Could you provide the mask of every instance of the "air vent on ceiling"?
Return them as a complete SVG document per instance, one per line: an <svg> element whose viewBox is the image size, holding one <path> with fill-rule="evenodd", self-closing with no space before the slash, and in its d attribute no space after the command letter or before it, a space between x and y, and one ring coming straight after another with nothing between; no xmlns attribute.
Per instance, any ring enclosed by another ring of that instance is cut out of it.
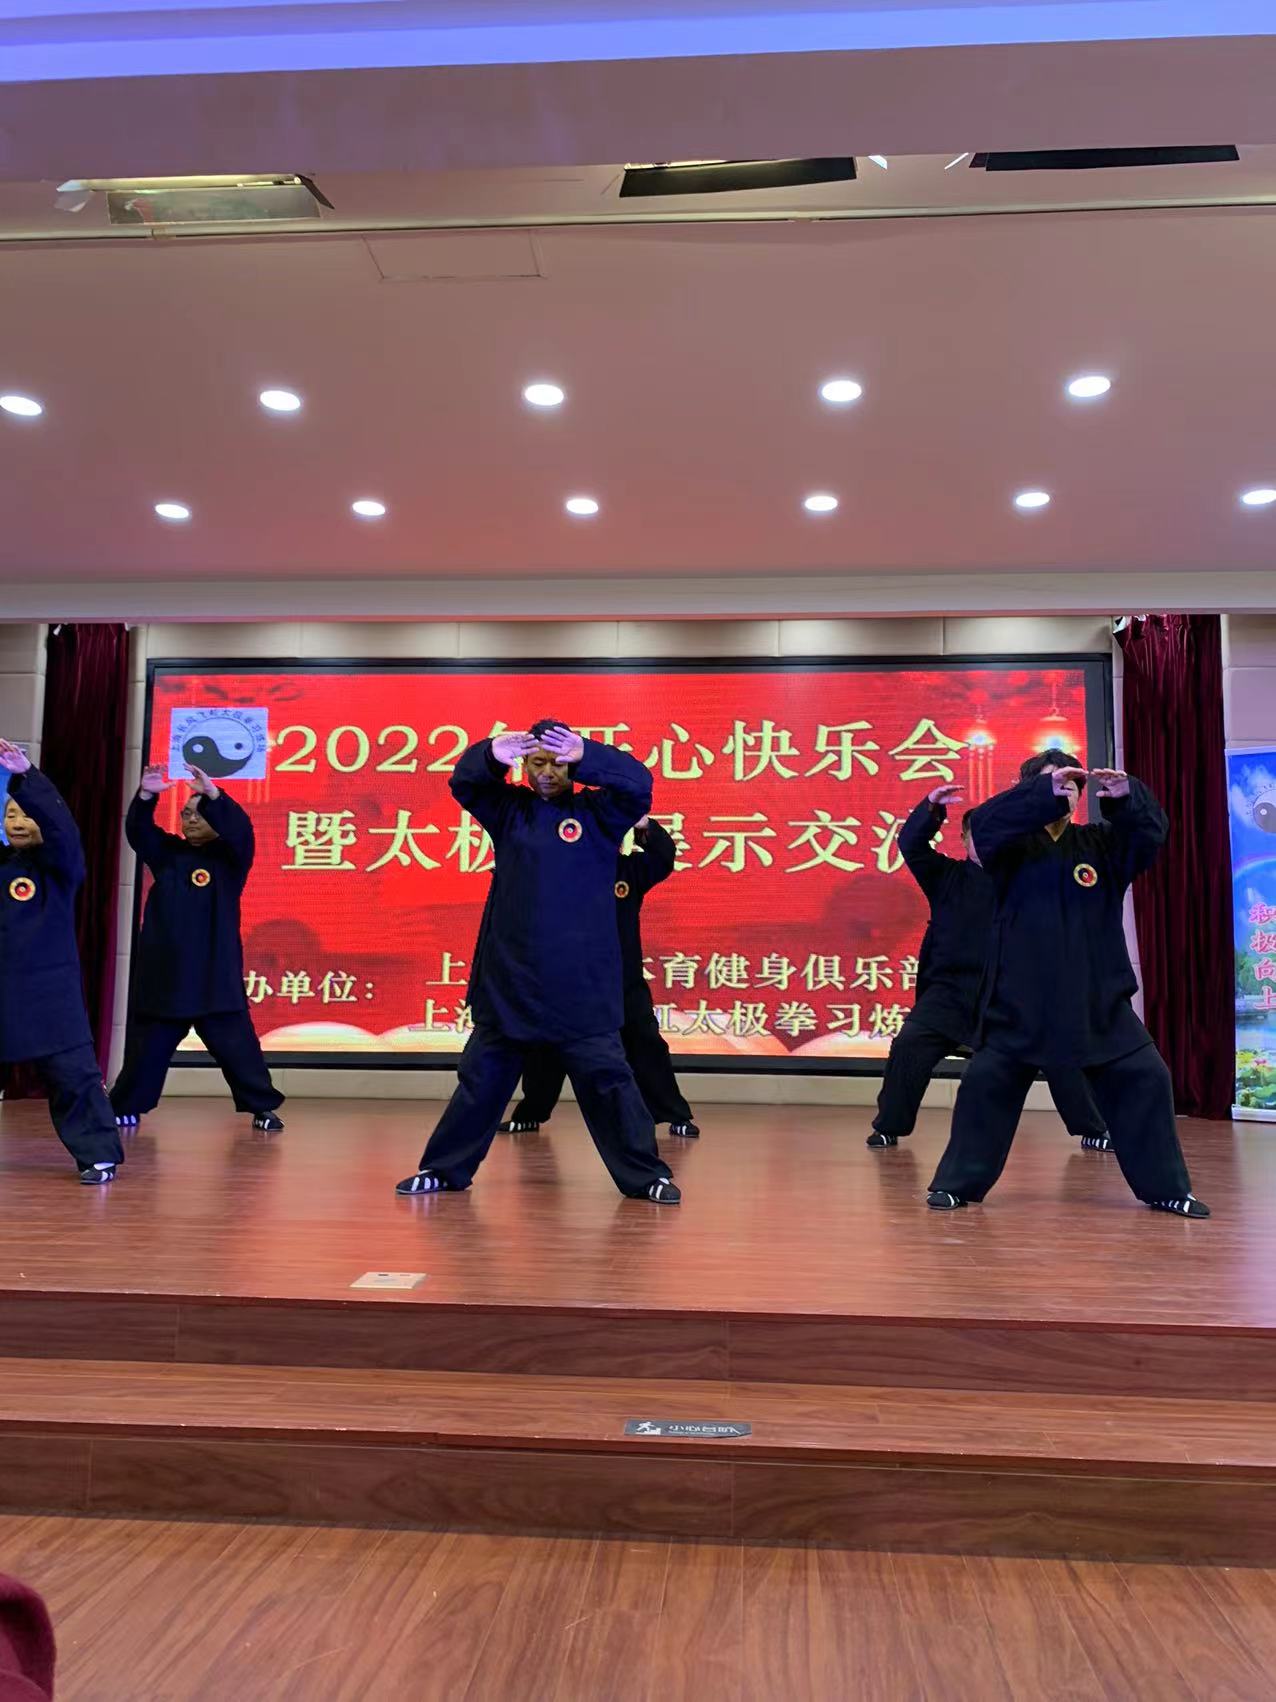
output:
<svg viewBox="0 0 1276 1702"><path fill-rule="evenodd" d="M794 188L829 183L855 181L856 172L854 157L763 161L699 161L627 166L619 193L621 198L700 195Z"/></svg>
<svg viewBox="0 0 1276 1702"><path fill-rule="evenodd" d="M1202 146L1048 150L1025 152L983 152L972 155L969 168L998 172L1017 172L1051 170L1085 170L1202 164L1233 163L1239 160L1238 149L1232 145Z"/></svg>
<svg viewBox="0 0 1276 1702"><path fill-rule="evenodd" d="M247 174L238 176L181 177L127 180L119 179L84 179L61 185L59 196L73 189L104 192L112 225L185 225L314 220L331 204L311 179L297 174Z"/></svg>

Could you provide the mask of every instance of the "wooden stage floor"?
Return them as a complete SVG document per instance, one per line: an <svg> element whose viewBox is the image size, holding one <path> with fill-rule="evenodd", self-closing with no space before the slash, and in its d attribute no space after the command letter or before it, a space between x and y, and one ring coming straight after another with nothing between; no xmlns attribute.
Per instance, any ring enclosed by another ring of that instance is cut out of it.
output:
<svg viewBox="0 0 1276 1702"><path fill-rule="evenodd" d="M79 1186L40 1104L20 1102L0 1108L0 1290L197 1295L432 1305L603 1307L661 1313L1039 1321L1235 1330L1276 1328L1276 1131L1260 1125L1180 1123L1196 1189L1216 1215L1196 1224L1149 1212L1128 1195L1112 1155L1082 1153L1052 1113L1027 1114L1004 1179L985 1206L945 1216L925 1210L923 1193L945 1137L947 1113L925 1113L912 1140L885 1154L865 1149L868 1111L804 1107L705 1106L699 1142L661 1140L685 1196L676 1210L620 1199L598 1161L574 1107L566 1106L541 1135L499 1138L473 1189L464 1195L399 1200L392 1184L412 1169L437 1105L293 1101L282 1136L258 1137L219 1100L172 1099L127 1142L128 1161L114 1187L95 1191ZM369 1270L426 1272L428 1280L406 1296L350 1289Z"/></svg>
<svg viewBox="0 0 1276 1702"><path fill-rule="evenodd" d="M923 1190L945 1134L945 1118L928 1115L911 1144L886 1154L866 1150L867 1114L817 1108L705 1107L699 1143L667 1142L686 1201L676 1210L617 1197L572 1109L539 1135L501 1139L469 1194L397 1199L392 1184L412 1167L435 1105L295 1102L282 1136L257 1137L219 1101L174 1100L129 1140L129 1162L111 1189L81 1188L35 1105L5 1106L0 1126L0 1512L245 1520L684 1540L826 1543L861 1550L1276 1564L1276 1136L1264 1127L1182 1126L1197 1189L1217 1215L1202 1223L1152 1213L1129 1197L1112 1156L1080 1152L1051 1113L1027 1117L1005 1181L986 1206L948 1215L926 1210ZM421 1273L407 1290L351 1287L371 1272Z"/></svg>

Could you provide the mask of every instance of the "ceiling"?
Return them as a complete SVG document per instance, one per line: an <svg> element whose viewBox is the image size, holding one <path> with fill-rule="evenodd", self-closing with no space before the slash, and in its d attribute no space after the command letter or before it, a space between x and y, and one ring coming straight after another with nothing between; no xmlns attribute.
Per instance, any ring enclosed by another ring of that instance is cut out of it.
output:
<svg viewBox="0 0 1276 1702"><path fill-rule="evenodd" d="M395 232L374 226L469 207L537 219L604 203L619 168L452 184L410 176L325 184L338 213L370 228L247 240L23 241L4 249L0 388L41 398L40 420L0 419L0 582L30 599L44 583L222 584L230 598L257 581L359 583L465 580L475 587L544 577L670 585L692 573L764 585L778 613L795 578L939 575L960 594L970 574L1054 578L1167 568L1196 576L1207 607L1212 575L1266 571L1276 559L1276 511L1240 508L1241 488L1276 484L1275 212L1261 199L1276 183L1265 154L1249 153L1229 181L1257 205L1018 213L972 210L981 196L1076 198L1076 188L1008 186L962 167L901 159L836 194L882 212L931 203L956 216L873 217L855 221ZM0 192L0 241L48 222L49 184ZM1083 407L1064 397L1063 382L1083 370L1111 374L1112 393ZM563 383L569 400L552 415L527 409L520 387L536 377ZM865 385L863 400L842 411L819 401L819 382L842 373ZM306 406L286 419L263 413L256 394L271 384L298 389ZM191 504L189 525L164 525L151 510L163 498ZM1050 508L1025 515L1010 500L1026 486L1052 492ZM601 514L574 521L561 506L574 493L598 497ZM801 498L820 489L840 496L837 513L813 518ZM386 519L363 523L348 508L361 495L385 501ZM1134 192L1087 173L1086 198L1139 194Z"/></svg>

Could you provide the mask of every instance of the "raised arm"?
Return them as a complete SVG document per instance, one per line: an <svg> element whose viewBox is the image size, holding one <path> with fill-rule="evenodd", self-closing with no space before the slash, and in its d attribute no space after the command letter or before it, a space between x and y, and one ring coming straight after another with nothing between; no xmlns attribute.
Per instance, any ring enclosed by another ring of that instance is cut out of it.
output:
<svg viewBox="0 0 1276 1702"><path fill-rule="evenodd" d="M148 764L143 771L138 791L130 802L125 821L126 842L154 873L181 842L176 836L166 833L156 825L154 817L159 795L170 788L160 764Z"/></svg>
<svg viewBox="0 0 1276 1702"><path fill-rule="evenodd" d="M481 824L495 841L507 816L513 797L507 778L509 766L536 744L526 734L505 734L496 739L484 739L469 747L458 762L449 780L450 790L460 805Z"/></svg>
<svg viewBox="0 0 1276 1702"><path fill-rule="evenodd" d="M1097 782L1101 814L1117 865L1127 885L1152 865L1168 837L1169 823L1166 814L1150 790L1140 782L1119 771L1097 770L1091 777Z"/></svg>
<svg viewBox="0 0 1276 1702"><path fill-rule="evenodd" d="M650 811L653 793L652 777L646 767L630 754L592 740L577 739L584 749L576 760L575 778L582 783L597 789L595 812L601 824L618 845L628 830ZM542 740L547 744L550 734Z"/></svg>
<svg viewBox="0 0 1276 1702"><path fill-rule="evenodd" d="M901 827L898 837L899 850L909 871L927 898L933 896L951 859L935 850L932 842L946 820L948 803L960 800L960 789L954 786L943 786L934 790L915 807Z"/></svg>
<svg viewBox="0 0 1276 1702"><path fill-rule="evenodd" d="M638 824L643 829L642 854L630 858L631 880L644 894L668 878L673 873L677 857L677 844L662 825L648 817Z"/></svg>
<svg viewBox="0 0 1276 1702"><path fill-rule="evenodd" d="M245 877L251 868L255 857L255 835L251 819L241 805L219 789L215 794L202 796L199 806L200 813L230 850Z"/></svg>
<svg viewBox="0 0 1276 1702"><path fill-rule="evenodd" d="M987 868L1014 843L1043 829L1066 813L1066 800L1055 784L1077 771L1066 770L1035 776L995 796L976 808L971 819L972 839L981 864Z"/></svg>
<svg viewBox="0 0 1276 1702"><path fill-rule="evenodd" d="M9 773L8 789L20 807L39 826L42 843L32 851L50 875L73 888L81 884L85 875L85 864L79 831L68 807L51 781L36 768L28 766Z"/></svg>

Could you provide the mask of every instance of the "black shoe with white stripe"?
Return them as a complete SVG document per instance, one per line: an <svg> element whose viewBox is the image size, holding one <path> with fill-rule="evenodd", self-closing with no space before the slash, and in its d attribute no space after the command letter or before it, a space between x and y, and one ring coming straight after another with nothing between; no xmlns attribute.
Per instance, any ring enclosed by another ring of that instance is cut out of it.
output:
<svg viewBox="0 0 1276 1702"><path fill-rule="evenodd" d="M1101 1135L1087 1135L1082 1137L1080 1142L1082 1149L1108 1152L1114 1150L1113 1143L1109 1134L1106 1132Z"/></svg>
<svg viewBox="0 0 1276 1702"><path fill-rule="evenodd" d="M883 1149L897 1147L900 1137L897 1135L874 1129L866 1141L866 1146L871 1149Z"/></svg>
<svg viewBox="0 0 1276 1702"><path fill-rule="evenodd" d="M670 1135L678 1138L697 1139L700 1135L700 1129L694 1121L686 1121L674 1122L670 1124Z"/></svg>
<svg viewBox="0 0 1276 1702"><path fill-rule="evenodd" d="M90 1186L99 1186L108 1184L116 1179L117 1164L112 1164L86 1166L79 1171L79 1180L82 1184Z"/></svg>
<svg viewBox="0 0 1276 1702"><path fill-rule="evenodd" d="M665 1205L678 1205L681 1200L681 1192L671 1179L661 1179L649 1185L645 1197L655 1203Z"/></svg>
<svg viewBox="0 0 1276 1702"><path fill-rule="evenodd" d="M513 1118L498 1124L497 1132L505 1134L517 1134L539 1132L541 1128L540 1121L532 1119L521 1119Z"/></svg>
<svg viewBox="0 0 1276 1702"><path fill-rule="evenodd" d="M966 1207L968 1202L959 1198L950 1192L941 1190L931 1190L927 1197L927 1204L930 1209L940 1211L947 1211Z"/></svg>
<svg viewBox="0 0 1276 1702"><path fill-rule="evenodd" d="M453 1191L451 1184L431 1170L424 1169L396 1184L395 1193L401 1195L412 1195L429 1194L444 1191Z"/></svg>
<svg viewBox="0 0 1276 1702"><path fill-rule="evenodd" d="M1190 1218L1203 1219L1212 1216L1209 1207L1190 1194L1180 1199L1146 1202L1151 1209Z"/></svg>
<svg viewBox="0 0 1276 1702"><path fill-rule="evenodd" d="M117 1128L129 1132L136 1131L142 1118L137 1114L116 1114L115 1121Z"/></svg>
<svg viewBox="0 0 1276 1702"><path fill-rule="evenodd" d="M255 1115L251 1126L255 1131L272 1133L281 1131L285 1128L282 1120L272 1112Z"/></svg>

